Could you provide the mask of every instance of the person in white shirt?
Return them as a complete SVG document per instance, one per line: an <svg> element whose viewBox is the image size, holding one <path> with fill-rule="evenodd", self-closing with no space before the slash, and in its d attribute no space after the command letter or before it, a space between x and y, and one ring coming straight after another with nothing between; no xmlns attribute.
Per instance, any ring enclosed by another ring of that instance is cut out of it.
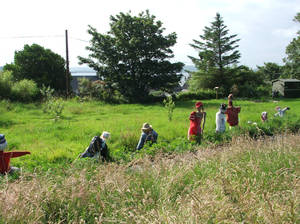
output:
<svg viewBox="0 0 300 224"><path fill-rule="evenodd" d="M227 106L226 104L221 104L219 110L216 114L216 131L217 133L221 133L225 131L226 128L225 123L226 119L225 117L225 113Z"/></svg>
<svg viewBox="0 0 300 224"><path fill-rule="evenodd" d="M273 115L276 116L283 117L286 111L291 109L288 107L284 107L286 108L280 109L282 108L278 106L274 109L276 109L277 113Z"/></svg>

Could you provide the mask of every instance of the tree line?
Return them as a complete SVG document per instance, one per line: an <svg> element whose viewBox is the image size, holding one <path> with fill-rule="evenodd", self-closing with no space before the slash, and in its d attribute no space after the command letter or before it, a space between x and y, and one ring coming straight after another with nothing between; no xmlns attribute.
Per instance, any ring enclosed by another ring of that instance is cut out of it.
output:
<svg viewBox="0 0 300 224"><path fill-rule="evenodd" d="M175 32L165 34L165 29L162 22L146 11L134 16L129 12L110 17L110 30L106 33L100 33L92 26L88 26L88 32L92 37L86 49L89 53L88 57L78 57L81 64L85 64L96 71L99 81L92 83L83 80L81 87L82 93L86 93L107 101L111 101L115 98L122 99L127 102L144 102L148 100L152 91L160 91L168 93L173 93L182 77L183 62L170 62L174 55L171 48L176 44L177 36ZM190 93L198 91L217 88L220 94L225 94L232 92L241 97L257 97L270 94L272 80L280 78L300 78L300 30L297 35L286 48L287 57L283 59L284 65L268 62L254 70L244 65L239 65L240 53L238 49L239 40L237 34L231 35L220 14L216 12L216 16L209 26L205 26L201 35L189 45L197 51L197 57L189 56L197 70L189 73L187 83ZM66 76L65 59L50 50L36 44L25 45L23 50L15 52L13 63L5 65L3 71L0 75L0 98L20 99L21 92L27 92L31 94L27 99L34 99L43 86L49 87L61 94L65 91L66 83L70 81L71 76ZM294 18L295 22L300 23L300 12ZM20 87L17 92L14 84L22 82ZM30 88L35 90L31 92Z"/></svg>

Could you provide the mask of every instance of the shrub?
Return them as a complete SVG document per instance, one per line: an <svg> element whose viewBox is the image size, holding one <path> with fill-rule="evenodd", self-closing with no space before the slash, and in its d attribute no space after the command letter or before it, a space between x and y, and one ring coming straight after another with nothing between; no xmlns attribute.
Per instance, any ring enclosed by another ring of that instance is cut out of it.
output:
<svg viewBox="0 0 300 224"><path fill-rule="evenodd" d="M246 83L242 85L238 85L234 84L231 89L231 91L237 93L233 95L235 95L239 97L255 98L266 97L271 95L271 90L272 88L270 84L256 86L256 85L246 82Z"/></svg>
<svg viewBox="0 0 300 224"><path fill-rule="evenodd" d="M207 89L203 89L198 91L193 91L181 92L177 94L176 99L177 100L179 101L184 100L188 100L205 99L215 99L216 97L216 92L213 90ZM221 97L223 95L220 90L218 93L219 97Z"/></svg>
<svg viewBox="0 0 300 224"><path fill-rule="evenodd" d="M105 82L101 80L91 81L86 78L80 78L79 81L79 93L82 100L91 99L95 99L104 101L110 103L126 103L125 99L124 98L120 93L111 86L108 86Z"/></svg>
<svg viewBox="0 0 300 224"><path fill-rule="evenodd" d="M173 112L175 108L175 104L173 100L172 101L172 96L170 96L166 98L163 102L163 103L165 106L165 107L168 111L168 117L169 121L172 121L173 113Z"/></svg>
<svg viewBox="0 0 300 224"><path fill-rule="evenodd" d="M134 151L136 150L136 146L139 138L135 132L131 132L127 131L126 132L122 132L120 135L120 143L125 151Z"/></svg>
<svg viewBox="0 0 300 224"><path fill-rule="evenodd" d="M60 118L64 108L64 103L62 99L60 98L54 97L54 89L51 89L48 85L48 87L43 86L41 90L40 91L44 99L43 112L51 114L55 116L55 119Z"/></svg>
<svg viewBox="0 0 300 224"><path fill-rule="evenodd" d="M37 85L34 81L26 79L24 79L20 81L15 83L12 87L12 90L11 88L13 98L19 101L26 102L32 101L37 98L39 91Z"/></svg>
<svg viewBox="0 0 300 224"><path fill-rule="evenodd" d="M0 72L0 98L8 99L11 95L11 90L13 83L13 76L11 71L3 71L5 72Z"/></svg>

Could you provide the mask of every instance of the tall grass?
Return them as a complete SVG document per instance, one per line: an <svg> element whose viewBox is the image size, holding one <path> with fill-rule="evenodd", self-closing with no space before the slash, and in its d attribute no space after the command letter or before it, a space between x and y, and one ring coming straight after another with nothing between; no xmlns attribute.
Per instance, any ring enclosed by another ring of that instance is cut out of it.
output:
<svg viewBox="0 0 300 224"><path fill-rule="evenodd" d="M69 168L61 169L61 175L53 175L50 170L42 175L33 172L25 172L21 174L18 180L12 181L7 177L2 179L0 187L0 222L5 223L299 223L299 176L300 140L299 135L281 135L255 140L243 137L236 137L232 144L215 147L196 148L193 152L182 154L158 154L140 159L135 159L128 163L119 164L115 163L103 164L97 164L92 160L83 161L77 159Z"/></svg>

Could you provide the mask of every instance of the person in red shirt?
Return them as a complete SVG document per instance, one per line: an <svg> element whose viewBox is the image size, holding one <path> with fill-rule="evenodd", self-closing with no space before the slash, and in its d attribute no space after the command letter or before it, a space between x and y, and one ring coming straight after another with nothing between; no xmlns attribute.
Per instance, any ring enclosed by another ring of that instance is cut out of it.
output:
<svg viewBox="0 0 300 224"><path fill-rule="evenodd" d="M225 113L226 115L226 120L230 127L238 126L239 121L238 117L238 113L240 113L241 108L239 107L234 107L233 104L233 94L230 94L228 97L228 107Z"/></svg>
<svg viewBox="0 0 300 224"><path fill-rule="evenodd" d="M199 143L200 143L204 128L206 119L206 112L204 111L204 107L202 102L197 102L195 105L197 111L195 111L191 112L189 119L190 121L190 126L188 132L188 140L195 141L196 141ZM202 124L202 129L201 126L201 122Z"/></svg>

